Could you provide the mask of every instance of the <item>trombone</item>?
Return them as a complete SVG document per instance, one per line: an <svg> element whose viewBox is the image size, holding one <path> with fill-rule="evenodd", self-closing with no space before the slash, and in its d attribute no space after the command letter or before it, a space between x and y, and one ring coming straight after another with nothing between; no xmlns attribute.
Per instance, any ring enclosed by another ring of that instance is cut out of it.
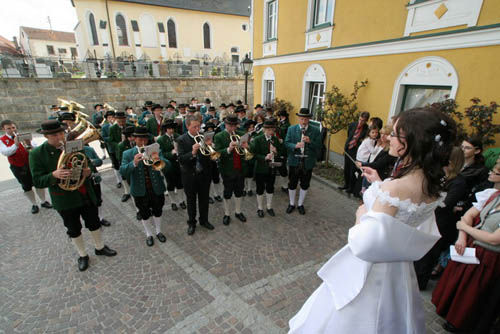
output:
<svg viewBox="0 0 500 334"><path fill-rule="evenodd" d="M205 156L209 156L211 160L216 161L219 159L221 154L219 152L215 151L213 147L205 142L205 139L203 135L202 135L198 132L196 136L194 137L195 143L199 144L200 146L200 153Z"/></svg>
<svg viewBox="0 0 500 334"><path fill-rule="evenodd" d="M235 142L237 143L237 147L236 145L235 149L238 155L243 156L245 160L250 160L252 159L254 155L247 149L242 147L241 142L241 137L237 134L234 131L231 135L230 133L230 140L231 142Z"/></svg>

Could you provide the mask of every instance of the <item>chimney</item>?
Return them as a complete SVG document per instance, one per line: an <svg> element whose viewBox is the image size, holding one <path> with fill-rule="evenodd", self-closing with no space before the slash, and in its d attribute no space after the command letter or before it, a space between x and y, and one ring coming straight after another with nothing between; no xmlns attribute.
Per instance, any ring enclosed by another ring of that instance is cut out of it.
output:
<svg viewBox="0 0 500 334"><path fill-rule="evenodd" d="M15 46L16 50L19 50L19 45L17 39L17 37L15 36L13 36L13 42Z"/></svg>

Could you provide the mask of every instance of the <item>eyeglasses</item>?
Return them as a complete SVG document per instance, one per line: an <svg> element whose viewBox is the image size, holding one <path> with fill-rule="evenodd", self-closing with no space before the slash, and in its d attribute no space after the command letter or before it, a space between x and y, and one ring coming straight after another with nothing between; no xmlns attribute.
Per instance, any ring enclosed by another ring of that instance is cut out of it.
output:
<svg viewBox="0 0 500 334"><path fill-rule="evenodd" d="M401 136L397 134L393 131L389 134L392 138L393 137L405 139L407 137Z"/></svg>
<svg viewBox="0 0 500 334"><path fill-rule="evenodd" d="M467 146L463 145L461 147L462 150L471 150L475 148L471 146Z"/></svg>

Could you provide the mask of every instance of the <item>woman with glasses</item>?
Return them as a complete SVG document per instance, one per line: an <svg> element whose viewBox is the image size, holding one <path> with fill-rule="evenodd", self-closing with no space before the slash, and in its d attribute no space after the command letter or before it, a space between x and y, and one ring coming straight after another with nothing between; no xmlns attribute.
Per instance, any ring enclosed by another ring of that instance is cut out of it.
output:
<svg viewBox="0 0 500 334"><path fill-rule="evenodd" d="M389 154L398 157L401 166L391 178L380 181L375 170L368 167L362 167L367 178L372 184L363 195L364 204L359 207L356 213L355 226L349 230L347 244L334 255L317 273L323 282L309 298L295 317L290 320L290 333L402 333L425 334L425 316L412 263L425 255L440 237L433 212L444 200L442 179L445 175L443 167L448 165L451 151L456 137L456 124L449 116L428 108L419 108L402 112L395 122L390 140Z"/></svg>
<svg viewBox="0 0 500 334"><path fill-rule="evenodd" d="M458 254L462 255L467 247L475 248L476 256L479 260L479 264L467 264L451 261L445 270L433 293L432 301L436 307L436 312L448 320L442 327L451 332L468 331L473 330L481 316L492 310L488 309L494 307L498 313L498 298L492 307L490 296L497 290L500 279L500 163L498 163L489 174L488 180L494 184L493 188L487 189L476 194L477 201L473 205L456 224L459 234L455 247Z"/></svg>

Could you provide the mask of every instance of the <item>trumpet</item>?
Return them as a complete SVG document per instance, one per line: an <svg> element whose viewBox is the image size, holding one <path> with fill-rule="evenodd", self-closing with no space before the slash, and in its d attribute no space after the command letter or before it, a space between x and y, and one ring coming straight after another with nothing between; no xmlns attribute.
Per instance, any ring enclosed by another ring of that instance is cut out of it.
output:
<svg viewBox="0 0 500 334"><path fill-rule="evenodd" d="M200 153L205 156L209 156L211 160L216 161L220 158L220 153L214 150L214 148L210 145L206 144L204 136L202 135L198 132L194 139L197 144L200 144Z"/></svg>
<svg viewBox="0 0 500 334"><path fill-rule="evenodd" d="M15 130L14 134L17 139L19 144L23 146L27 151L29 151L33 148L31 144L26 143L26 141L32 142L31 141L31 135L30 133L26 133L20 134L16 131Z"/></svg>
<svg viewBox="0 0 500 334"><path fill-rule="evenodd" d="M103 107L107 110L117 111L116 110L116 109L107 103L104 103Z"/></svg>
<svg viewBox="0 0 500 334"><path fill-rule="evenodd" d="M163 162L159 156L154 158L153 159L152 155L146 153L146 149L145 146L141 146L139 147L138 148L138 152L142 154L143 163L147 166L151 166L153 170L157 171L161 171L165 166L166 165L164 161ZM151 144L154 145L156 144Z"/></svg>
<svg viewBox="0 0 500 334"><path fill-rule="evenodd" d="M230 133L230 138L231 142L233 142L237 143L237 145L235 149L238 155L243 156L245 160L250 160L253 158L253 154L247 149L242 147L241 144L241 137L237 134L234 131L231 135Z"/></svg>

